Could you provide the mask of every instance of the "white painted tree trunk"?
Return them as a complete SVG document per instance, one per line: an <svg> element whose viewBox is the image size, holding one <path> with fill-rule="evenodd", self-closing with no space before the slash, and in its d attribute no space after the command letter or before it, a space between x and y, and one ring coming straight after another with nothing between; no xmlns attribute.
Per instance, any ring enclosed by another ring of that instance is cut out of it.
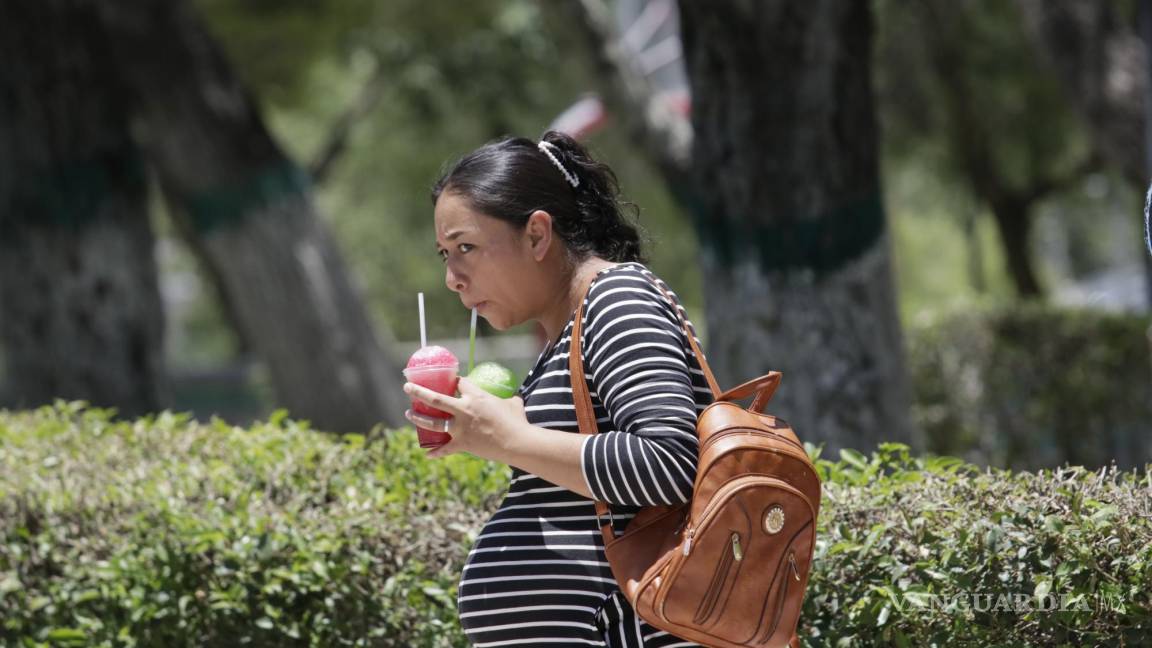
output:
<svg viewBox="0 0 1152 648"><path fill-rule="evenodd" d="M244 334L257 356L267 361L277 398L296 416L309 419L325 430L366 431L374 422L398 423L403 410L402 377L396 361L386 357L331 237L306 196L297 196L244 216L242 223L203 234L204 258L220 272Z"/></svg>
<svg viewBox="0 0 1152 648"><path fill-rule="evenodd" d="M402 392L401 362L388 355L389 338L379 338L337 247L315 206L309 180L270 135L252 98L237 78L219 46L185 0L141 0L130 5L103 3L102 11L121 70L136 99L137 131L182 231L215 280L247 346L267 365L278 405L324 430L364 432L378 422L401 424L407 401Z"/></svg>
<svg viewBox="0 0 1152 648"><path fill-rule="evenodd" d="M907 418L908 399L902 338L892 283L887 239L838 271L817 281L811 273L765 273L753 262L730 267L706 259L703 272L707 295L708 358L725 388L772 370L783 372L783 381L768 410L786 419L806 441L826 443L826 455L835 458L838 447L870 448L883 441L911 441Z"/></svg>
<svg viewBox="0 0 1152 648"><path fill-rule="evenodd" d="M105 36L96 21L95 1L19 0L6 4L0 24L0 212L0 341L5 349L7 406L25 408L50 403L57 398L85 400L96 406L115 407L122 416L140 415L167 406L168 384L163 365L163 314L159 294L142 159L130 137L126 111L127 99L114 73Z"/></svg>
<svg viewBox="0 0 1152 648"><path fill-rule="evenodd" d="M845 447L868 449L883 441L915 442L909 426L903 349L880 186L877 133L871 82L871 17L868 3L819 0L803 3L763 3L728 0L699 3L680 1L686 67L692 88L694 133L687 203L700 231L707 318L707 352L722 385L732 386L775 369L783 373L783 382L769 410L790 422L805 441L825 442L829 451Z"/></svg>

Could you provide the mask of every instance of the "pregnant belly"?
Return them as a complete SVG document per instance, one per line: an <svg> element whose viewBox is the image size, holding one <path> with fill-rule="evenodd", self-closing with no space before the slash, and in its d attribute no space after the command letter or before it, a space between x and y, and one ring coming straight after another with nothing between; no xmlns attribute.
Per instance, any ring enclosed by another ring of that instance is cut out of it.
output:
<svg viewBox="0 0 1152 648"><path fill-rule="evenodd" d="M458 601L461 625L474 644L514 638L541 638L541 632L560 632L586 636L597 635L595 615L605 597L617 588L602 549L602 542L590 502L585 500L570 505L550 506L502 507L485 526L468 557L460 583Z"/></svg>

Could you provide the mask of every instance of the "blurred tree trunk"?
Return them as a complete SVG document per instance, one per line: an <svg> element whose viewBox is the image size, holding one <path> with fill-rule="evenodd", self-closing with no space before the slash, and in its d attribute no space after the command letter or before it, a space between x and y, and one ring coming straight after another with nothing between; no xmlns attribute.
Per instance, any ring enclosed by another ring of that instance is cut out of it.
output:
<svg viewBox="0 0 1152 648"><path fill-rule="evenodd" d="M1044 291L1030 239L1037 205L1054 192L1072 186L1100 167L1098 156L1077 146L1079 118L1066 106L1056 81L1040 67L1020 39L1027 38L1015 7L993 0L975 0L959 3L946 0L927 0L914 3L882 3L884 32L889 35L878 52L886 93L881 103L887 107L894 149L928 151L944 175L964 184L983 209L991 213L1004 259L1005 270L1020 298L1043 298ZM972 215L963 220L971 242L975 231Z"/></svg>
<svg viewBox="0 0 1152 648"><path fill-rule="evenodd" d="M730 382L778 368L791 386L780 390L776 407L803 434L828 442L830 447L870 447L882 441L908 441L907 396L901 329L898 317L879 174L877 130L871 83L872 26L869 3L823 0L806 3L750 3L731 0L711 3L680 2L685 60L692 91L694 209L701 234L711 361Z"/></svg>
<svg viewBox="0 0 1152 648"><path fill-rule="evenodd" d="M1120 15L1121 6L1113 2L1087 2L1075 0L1016 0L1036 46L1056 71L1070 100L1084 118L1093 134L1093 143L1100 158L1121 173L1142 196L1147 190L1148 177L1152 174L1152 136L1148 132L1146 101L1151 97L1148 48L1131 24ZM1152 308L1152 261L1143 255L1149 307ZM1150 11L1144 2L1141 10Z"/></svg>
<svg viewBox="0 0 1152 648"><path fill-rule="evenodd" d="M1141 40L1131 25L1124 21L1118 13L1118 4L1110 2L1085 2L1078 0L1016 0L1037 46L1056 71L1073 104L1085 118L1095 137L1095 143L1102 158L1123 174L1143 194L1147 172L1145 167L1143 97L1146 84L1146 58Z"/></svg>
<svg viewBox="0 0 1152 648"><path fill-rule="evenodd" d="M846 447L867 448L883 441L911 441L903 349L880 186L877 140L870 75L871 19L868 3L820 1L809 3L679 2L683 47L692 94L692 123L679 123L668 106L659 106L633 58L612 31L601 1L585 0L556 4L567 28L576 27L590 46L605 87L604 96L660 170L670 188L698 224L706 300L709 361L727 387L771 370L782 370L786 380L771 409L789 420L806 440L826 442L829 450Z"/></svg>
<svg viewBox="0 0 1152 648"><path fill-rule="evenodd" d="M964 13L974 9L942 0L917 3L914 8L922 13L931 34L924 39L931 65L940 83L944 99L944 111L947 123L947 138L955 155L959 158L959 167L975 195L990 209L996 226L1008 273L1017 295L1022 298L1043 298L1044 292L1037 275L1030 240L1034 214L1032 207L1050 191L1070 183L1075 176L1059 182L1041 183L1034 177L1030 177L1030 186L1014 187L996 165L993 141L996 135L981 118L979 108L974 99L975 90L965 85L966 77L954 72L969 64L964 58L964 48L972 46L963 27L971 18ZM1040 167L1035 162L1029 168Z"/></svg>
<svg viewBox="0 0 1152 648"><path fill-rule="evenodd" d="M1018 297L1025 298L1043 298L1044 292L1036 274L1030 242L1033 218L1032 208L1035 201L1030 201L1011 193L1005 192L994 197L989 203L997 229L1008 271Z"/></svg>
<svg viewBox="0 0 1152 648"><path fill-rule="evenodd" d="M279 404L324 430L364 431L377 422L401 423L405 405L399 364L383 348L327 227L316 210L308 175L286 156L268 132L255 103L229 66L220 48L189 5L183 0L142 0L133 4L104 3L101 10L136 105L140 138L182 229L216 278L245 340L267 366Z"/></svg>
<svg viewBox="0 0 1152 648"><path fill-rule="evenodd" d="M975 292L982 295L987 292L987 281L985 275L984 252L979 230L979 212L974 207L965 209L962 225L965 237L967 252L967 266L970 285Z"/></svg>
<svg viewBox="0 0 1152 648"><path fill-rule="evenodd" d="M163 366L163 319L148 211L144 163L128 132L126 96L108 54L109 44L97 21L95 0L18 0L6 3L0 26L0 231L0 339L5 349L10 405L29 408L60 398L87 400L95 405L116 407L122 416L136 416L167 405L167 382Z"/></svg>

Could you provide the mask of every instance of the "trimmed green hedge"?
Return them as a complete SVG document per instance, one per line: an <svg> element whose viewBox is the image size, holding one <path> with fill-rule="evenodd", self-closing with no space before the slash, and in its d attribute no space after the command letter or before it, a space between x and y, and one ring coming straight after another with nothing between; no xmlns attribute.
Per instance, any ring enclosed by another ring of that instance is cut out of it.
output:
<svg viewBox="0 0 1152 648"><path fill-rule="evenodd" d="M1152 644L1152 472L1118 472L1114 467L1093 471L1072 467L1034 473L984 469L947 457L913 458L904 445L885 444L869 458L846 450L840 462L817 461L825 485L814 571L802 617L810 646L1132 646Z"/></svg>
<svg viewBox="0 0 1152 648"><path fill-rule="evenodd" d="M28 413L0 413L0 645L195 646L465 646L454 611L454 586L471 540L507 485L505 469L465 456L427 462L409 432L334 438L278 416L250 429L192 422L171 413L132 422L112 422L107 412L62 403ZM801 628L808 646L928 645L1139 645L1152 638L1152 483L1145 474L1070 469L1032 474L981 470L955 459L910 457L903 446L887 445L868 458L848 450L839 462L817 461L827 483L816 562Z"/></svg>
<svg viewBox="0 0 1152 648"><path fill-rule="evenodd" d="M981 465L1032 470L1069 463L1099 468L1115 461L1123 468L1140 467L1152 459L1152 317L1026 303L997 308L973 308L919 319L908 327L908 362L913 392L912 419L924 433L928 452L959 457Z"/></svg>
<svg viewBox="0 0 1152 648"><path fill-rule="evenodd" d="M423 460L411 434L332 437L280 417L247 430L221 424L199 425L171 413L127 423L110 421L109 413L68 404L27 413L0 415L0 645L202 646L369 645L392 646L441 646L464 645L454 614L454 588L469 539L495 504L506 482L505 472L486 462L460 457L434 462Z"/></svg>

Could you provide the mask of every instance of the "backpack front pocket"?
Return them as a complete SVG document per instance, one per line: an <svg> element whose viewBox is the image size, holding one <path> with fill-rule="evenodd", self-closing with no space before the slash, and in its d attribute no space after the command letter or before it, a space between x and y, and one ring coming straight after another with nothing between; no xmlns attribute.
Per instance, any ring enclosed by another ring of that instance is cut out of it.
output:
<svg viewBox="0 0 1152 648"><path fill-rule="evenodd" d="M731 551L722 551L714 575L705 592L694 619L694 623L703 625L714 610L716 603L719 599L725 585L728 584L742 559L738 533L732 532L733 543Z"/></svg>
<svg viewBox="0 0 1152 648"><path fill-rule="evenodd" d="M811 544L814 526L814 513L811 505L801 492L781 480L763 475L747 475L725 484L707 506L697 525L685 532L692 540L669 566L666 583L657 606L663 617L673 624L701 629L725 641L741 645L758 645L774 634L786 612L786 596L793 586L784 579L792 576L791 570L798 570L796 553ZM805 553L802 567L806 567L809 556Z"/></svg>

